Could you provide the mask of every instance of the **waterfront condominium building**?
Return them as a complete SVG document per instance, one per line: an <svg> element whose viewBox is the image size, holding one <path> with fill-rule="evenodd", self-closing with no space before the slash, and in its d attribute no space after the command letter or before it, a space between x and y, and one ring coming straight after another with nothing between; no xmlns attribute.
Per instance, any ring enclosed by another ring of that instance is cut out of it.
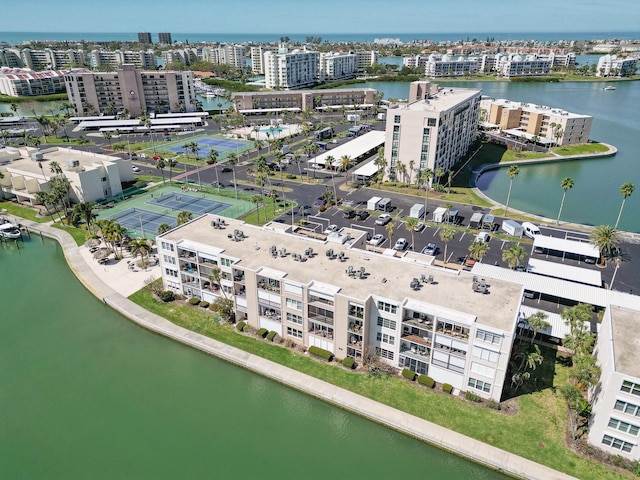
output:
<svg viewBox="0 0 640 480"><path fill-rule="evenodd" d="M196 110L196 102L193 71L140 71L132 65L123 65L121 69L111 72L72 73L65 75L65 80L68 98L75 108L76 115L80 116L101 114L105 110L126 111L131 115L136 116L151 111L163 113L169 111L177 111L192 112Z"/></svg>
<svg viewBox="0 0 640 480"><path fill-rule="evenodd" d="M159 42L160 44L171 45L172 43L172 37L170 32L161 32L159 33L158 34L159 38Z"/></svg>
<svg viewBox="0 0 640 480"><path fill-rule="evenodd" d="M48 48L41 50L34 50L26 48L20 51L22 62L25 67L35 70L55 69L67 68L75 66L82 66L86 64L85 53L82 49L55 50Z"/></svg>
<svg viewBox="0 0 640 480"><path fill-rule="evenodd" d="M322 238L305 236L312 231L277 223L257 227L235 220L206 214L157 237L164 288L189 297L197 297L210 303L225 298L232 302L236 320L243 320L253 327L276 332L280 337L308 347L315 346L331 351L338 358L352 357L362 364L364 357L376 356L380 361L399 368L407 368L463 391L469 390L482 397L500 401L523 293L522 285L493 279L490 286L482 285L468 272L449 272L429 266L426 256L409 251L400 253L366 251L366 232L349 228Z"/></svg>
<svg viewBox="0 0 640 480"><path fill-rule="evenodd" d="M151 33L147 32L138 32L137 37L138 35L138 42L142 44L153 44L152 40Z"/></svg>
<svg viewBox="0 0 640 480"><path fill-rule="evenodd" d="M319 80L322 82L327 82L354 78L357 70L357 57L355 53L334 52L320 53L319 76Z"/></svg>
<svg viewBox="0 0 640 480"><path fill-rule="evenodd" d="M241 45L225 44L218 47L204 47L202 50L200 55L203 61L218 64L228 64L240 70L244 71L246 63L246 48Z"/></svg>
<svg viewBox="0 0 640 480"><path fill-rule="evenodd" d="M615 55L611 55L607 54L599 58L596 72L596 76L603 77L625 77L634 75L636 70L637 60L636 58L620 58Z"/></svg>
<svg viewBox="0 0 640 480"><path fill-rule="evenodd" d="M116 51L96 50L89 52L89 59L92 67L96 69L105 68L118 68L125 64L131 64L140 69L157 69L156 57L153 50L128 51L114 50Z"/></svg>
<svg viewBox="0 0 640 480"><path fill-rule="evenodd" d="M282 48L277 52L264 52L265 85L268 89L295 89L313 86L319 82L319 73L320 53L311 51L297 50L290 52Z"/></svg>
<svg viewBox="0 0 640 480"><path fill-rule="evenodd" d="M462 77L477 76L478 74L480 63L477 58L466 58L461 56L456 58L452 58L447 55L438 56L431 54L427 59L424 72L426 77L431 78L456 77Z"/></svg>
<svg viewBox="0 0 640 480"><path fill-rule="evenodd" d="M264 64L264 53L268 51L274 51L274 48L262 45L255 46L250 46L250 55L252 66L252 72L257 75L265 75Z"/></svg>
<svg viewBox="0 0 640 480"><path fill-rule="evenodd" d="M64 76L71 71L62 71L50 70L35 72L29 69L12 68L0 67L0 94L15 97L52 94L65 91L65 83ZM84 69L74 71L88 74L89 70Z"/></svg>
<svg viewBox="0 0 640 480"><path fill-rule="evenodd" d="M605 450L613 455L618 455L631 460L640 460L640 447L638 443L640 432L640 346L637 335L630 335L630 332L638 332L640 328L640 311L616 306L610 306L605 312L599 331L595 350L601 370L600 383L589 392L592 409L588 440L590 444Z"/></svg>
<svg viewBox="0 0 640 480"><path fill-rule="evenodd" d="M351 52L356 54L356 70L360 73L365 72L365 68L372 66L377 62L378 58L378 52L374 50L362 50L362 51Z"/></svg>
<svg viewBox="0 0 640 480"><path fill-rule="evenodd" d="M25 66L21 58L19 50L11 48L6 48L4 49L0 48L0 67L19 68Z"/></svg>
<svg viewBox="0 0 640 480"><path fill-rule="evenodd" d="M339 109L343 107L359 109L369 109L375 106L377 90L368 88L361 89L335 89L313 90L280 91L234 92L232 101L236 112L243 114L260 114L287 111L295 112L316 110Z"/></svg>
<svg viewBox="0 0 640 480"><path fill-rule="evenodd" d="M586 143L589 138L593 117L588 115L578 114L551 107L488 97L484 96L480 102L480 120L486 127L499 129L505 134L512 137L517 137L543 144L569 145L574 144Z"/></svg>
<svg viewBox="0 0 640 480"><path fill-rule="evenodd" d="M122 183L133 180L131 161L123 158L68 148L52 147L38 149L29 147L7 148L0 150L0 172L5 177L0 180L0 198L14 198L21 202L26 202L33 205L37 204L37 192L49 192L51 181L56 175L52 170L52 162L56 162L62 171L62 175L69 180L71 187L69 191L70 199L74 202L87 202L116 197L122 194Z"/></svg>
<svg viewBox="0 0 640 480"><path fill-rule="evenodd" d="M553 59L540 59L535 55L527 55L524 57L517 54L508 54L510 55L496 54L496 70L500 76L508 78L511 77L534 76L545 76L550 74L553 63Z"/></svg>
<svg viewBox="0 0 640 480"><path fill-rule="evenodd" d="M191 65L193 63L198 61L197 49L193 48L186 48L184 49L167 50L162 52L162 57L165 67L174 63L181 63L187 66Z"/></svg>
<svg viewBox="0 0 640 480"><path fill-rule="evenodd" d="M462 158L476 138L479 107L481 90L461 88L442 88L436 84L424 81L410 83L409 103L392 106L387 110L385 149L385 178L392 180L398 179L398 165L400 161L406 168L411 160L416 161L418 170L429 168L434 171L439 168L448 171ZM407 175L417 180L420 175Z"/></svg>

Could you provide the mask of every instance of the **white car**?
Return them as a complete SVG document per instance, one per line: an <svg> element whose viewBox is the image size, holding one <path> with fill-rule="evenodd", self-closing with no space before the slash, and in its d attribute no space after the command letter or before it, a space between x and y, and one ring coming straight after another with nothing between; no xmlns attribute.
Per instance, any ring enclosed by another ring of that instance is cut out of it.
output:
<svg viewBox="0 0 640 480"><path fill-rule="evenodd" d="M392 218L391 217L389 214L381 214L375 221L375 223L378 225L385 225L390 222Z"/></svg>
<svg viewBox="0 0 640 480"><path fill-rule="evenodd" d="M141 171L139 167L135 165L132 165L132 171L138 173Z"/></svg>
<svg viewBox="0 0 640 480"><path fill-rule="evenodd" d="M385 241L385 237L381 234L376 234L368 242L370 245L377 246L381 244Z"/></svg>
<svg viewBox="0 0 640 480"><path fill-rule="evenodd" d="M402 251L406 249L408 247L408 243L406 239L404 238L399 238L393 247L394 250Z"/></svg>
<svg viewBox="0 0 640 480"><path fill-rule="evenodd" d="M327 235L338 231L339 229L338 225L334 224L330 225L329 225L327 229L323 232Z"/></svg>

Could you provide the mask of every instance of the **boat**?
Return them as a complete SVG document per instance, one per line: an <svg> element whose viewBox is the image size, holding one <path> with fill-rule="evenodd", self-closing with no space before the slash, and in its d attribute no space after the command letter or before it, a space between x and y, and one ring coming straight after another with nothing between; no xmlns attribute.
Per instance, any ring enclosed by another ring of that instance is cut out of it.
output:
<svg viewBox="0 0 640 480"><path fill-rule="evenodd" d="M17 225L11 223L7 221L8 222L0 224L0 238L11 239L16 239L21 237L21 232Z"/></svg>
<svg viewBox="0 0 640 480"><path fill-rule="evenodd" d="M609 90L615 90L616 88L616 87L611 85L608 85L602 89L606 91Z"/></svg>

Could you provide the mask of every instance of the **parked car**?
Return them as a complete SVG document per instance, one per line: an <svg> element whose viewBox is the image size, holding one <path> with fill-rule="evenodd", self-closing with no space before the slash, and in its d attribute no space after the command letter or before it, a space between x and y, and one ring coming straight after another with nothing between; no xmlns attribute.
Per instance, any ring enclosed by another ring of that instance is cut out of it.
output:
<svg viewBox="0 0 640 480"><path fill-rule="evenodd" d="M368 242L370 245L377 246L381 244L385 241L385 237L381 234L376 234Z"/></svg>
<svg viewBox="0 0 640 480"><path fill-rule="evenodd" d="M228 173L233 171L234 170L230 167L223 167L221 170L222 173Z"/></svg>
<svg viewBox="0 0 640 480"><path fill-rule="evenodd" d="M132 171L136 173L139 173L141 171L139 167L135 165L132 165Z"/></svg>
<svg viewBox="0 0 640 480"><path fill-rule="evenodd" d="M422 222L418 222L414 228L413 229L414 232L418 233L425 229L425 224Z"/></svg>
<svg viewBox="0 0 640 480"><path fill-rule="evenodd" d="M338 231L339 230L339 226L335 224L332 224L328 226L328 228L323 232L326 234L330 234Z"/></svg>
<svg viewBox="0 0 640 480"><path fill-rule="evenodd" d="M370 215L370 213L366 210L360 210L356 212L356 216L358 219L359 220L363 221L367 219Z"/></svg>
<svg viewBox="0 0 640 480"><path fill-rule="evenodd" d="M348 209L343 211L343 217L347 219L351 219L355 217L356 216L356 212L352 209Z"/></svg>
<svg viewBox="0 0 640 480"><path fill-rule="evenodd" d="M404 238L399 238L393 247L394 250L402 251L406 249L408 247L408 243L406 239Z"/></svg>
<svg viewBox="0 0 640 480"><path fill-rule="evenodd" d="M326 199L322 198L319 198L315 200L315 205L318 206L322 206L326 205L327 202Z"/></svg>
<svg viewBox="0 0 640 480"><path fill-rule="evenodd" d="M474 237L474 242L478 242L487 243L489 242L491 237L490 236L487 232L480 232Z"/></svg>
<svg viewBox="0 0 640 480"><path fill-rule="evenodd" d="M473 267L477 261L472 255L468 255L467 257L466 255L464 262L464 266L469 267Z"/></svg>
<svg viewBox="0 0 640 480"><path fill-rule="evenodd" d="M375 223L378 225L383 225L383 226L389 223L392 219L390 215L386 214L381 214L375 221Z"/></svg>
<svg viewBox="0 0 640 480"><path fill-rule="evenodd" d="M437 245L437 244L431 242L427 244L427 246L422 249L421 253L428 255L434 256L438 254L437 253L439 249Z"/></svg>

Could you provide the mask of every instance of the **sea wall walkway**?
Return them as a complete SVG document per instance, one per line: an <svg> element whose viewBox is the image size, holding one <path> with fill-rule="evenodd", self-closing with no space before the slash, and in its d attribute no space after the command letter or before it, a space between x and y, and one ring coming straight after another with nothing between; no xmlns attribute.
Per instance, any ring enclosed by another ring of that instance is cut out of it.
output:
<svg viewBox="0 0 640 480"><path fill-rule="evenodd" d="M139 325L182 343L242 367L386 426L494 469L523 479L540 480L567 480L575 478L545 466L497 448L346 390L204 336L178 326L161 317L146 310L129 300L105 283L87 262L73 239L68 233L45 224L39 224L22 218L20 222L30 230L54 239L60 243L70 268L85 287L105 303Z"/></svg>

